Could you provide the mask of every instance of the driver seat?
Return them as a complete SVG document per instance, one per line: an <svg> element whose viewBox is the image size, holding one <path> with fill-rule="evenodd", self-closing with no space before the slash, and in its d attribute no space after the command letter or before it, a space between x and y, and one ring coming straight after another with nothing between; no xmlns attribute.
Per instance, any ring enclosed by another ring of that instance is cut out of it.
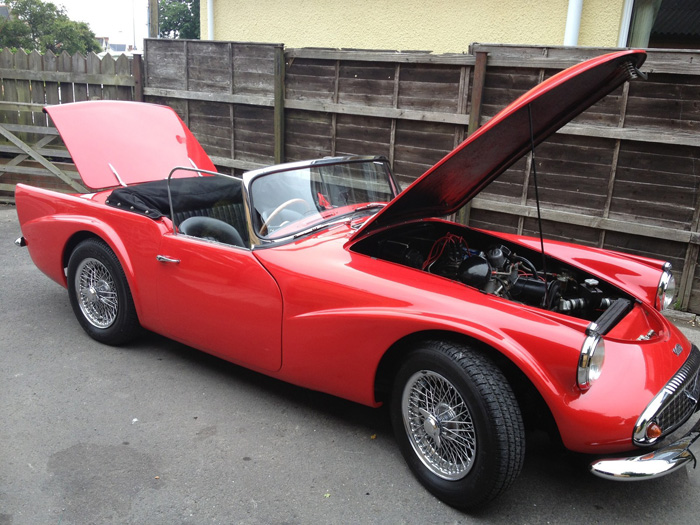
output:
<svg viewBox="0 0 700 525"><path fill-rule="evenodd" d="M235 227L221 220L204 216L195 216L185 219L179 226L179 231L183 234L204 239L241 247L246 247L241 235Z"/></svg>

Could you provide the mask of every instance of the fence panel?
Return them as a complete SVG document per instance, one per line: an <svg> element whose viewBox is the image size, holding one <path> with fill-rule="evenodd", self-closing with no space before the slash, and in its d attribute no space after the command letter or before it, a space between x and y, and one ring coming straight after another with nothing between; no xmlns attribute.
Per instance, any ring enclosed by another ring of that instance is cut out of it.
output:
<svg viewBox="0 0 700 525"><path fill-rule="evenodd" d="M276 62L282 57L280 45L256 44L229 42L207 42L192 40L146 40L144 59L145 80L144 93L146 101L173 106L220 168L244 170L275 163L275 128L281 125L275 118L275 84L279 79L275 72Z"/></svg>
<svg viewBox="0 0 700 525"><path fill-rule="evenodd" d="M475 60L471 55L437 56L425 53L394 53L301 49L286 50L285 101L286 124L285 147L287 161L327 155L361 154L384 155L388 157L400 182L406 186L464 139L469 119L467 112L470 80Z"/></svg>

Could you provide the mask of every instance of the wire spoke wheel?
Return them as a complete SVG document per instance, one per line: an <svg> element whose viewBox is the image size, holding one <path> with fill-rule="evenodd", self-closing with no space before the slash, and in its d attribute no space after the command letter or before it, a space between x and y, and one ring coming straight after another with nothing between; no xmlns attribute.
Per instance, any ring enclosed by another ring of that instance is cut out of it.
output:
<svg viewBox="0 0 700 525"><path fill-rule="evenodd" d="M433 473L443 479L450 480L457 480L465 477L472 467L477 445L476 435L470 411L456 388L440 374L425 369L413 374L406 384L402 401L402 410L404 422L409 439L414 450L425 466Z"/></svg>
<svg viewBox="0 0 700 525"><path fill-rule="evenodd" d="M115 283L113 277L104 264L93 258L81 260L76 273L76 287L78 292L80 308L88 321L97 328L106 328L112 325L116 319L118 311L118 296L115 290Z"/></svg>
<svg viewBox="0 0 700 525"><path fill-rule="evenodd" d="M117 345L125 343L136 335L139 325L133 301L124 272L116 255L103 241L93 238L82 241L74 250L68 262L68 290L72 308L83 329L94 339L106 344Z"/></svg>
<svg viewBox="0 0 700 525"><path fill-rule="evenodd" d="M525 446L524 428L517 400L504 374L490 357L484 347L476 348L454 341L427 340L417 342L406 354L394 377L390 407L391 421L400 450L416 478L435 496L456 508L467 509L482 505L496 497L511 485L522 468Z"/></svg>

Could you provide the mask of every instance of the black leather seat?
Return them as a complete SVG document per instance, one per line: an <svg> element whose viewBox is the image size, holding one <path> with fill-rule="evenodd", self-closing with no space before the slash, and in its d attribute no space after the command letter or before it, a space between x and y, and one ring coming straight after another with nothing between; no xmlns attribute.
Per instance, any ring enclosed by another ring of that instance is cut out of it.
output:
<svg viewBox="0 0 700 525"><path fill-rule="evenodd" d="M194 216L186 219L178 226L181 233L191 236L215 241L235 246L246 247L241 235L235 227L219 219L203 216Z"/></svg>
<svg viewBox="0 0 700 525"><path fill-rule="evenodd" d="M182 209L180 210L176 209L174 215L176 224L180 224L190 217L200 216L209 217L221 220L237 229L241 236L245 245L248 246L248 237L247 230L245 226L247 222L244 207L242 203L228 202L219 202L209 207Z"/></svg>

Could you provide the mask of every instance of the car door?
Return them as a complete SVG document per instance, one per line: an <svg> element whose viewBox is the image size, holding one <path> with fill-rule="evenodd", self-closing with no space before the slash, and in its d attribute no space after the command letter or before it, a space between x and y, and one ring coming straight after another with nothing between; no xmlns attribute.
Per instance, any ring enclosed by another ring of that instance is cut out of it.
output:
<svg viewBox="0 0 700 525"><path fill-rule="evenodd" d="M158 287L160 322L165 335L189 345L247 367L268 371L277 371L281 365L281 339L282 299L277 283L259 262L250 250L171 233L163 237L159 253Z"/></svg>

